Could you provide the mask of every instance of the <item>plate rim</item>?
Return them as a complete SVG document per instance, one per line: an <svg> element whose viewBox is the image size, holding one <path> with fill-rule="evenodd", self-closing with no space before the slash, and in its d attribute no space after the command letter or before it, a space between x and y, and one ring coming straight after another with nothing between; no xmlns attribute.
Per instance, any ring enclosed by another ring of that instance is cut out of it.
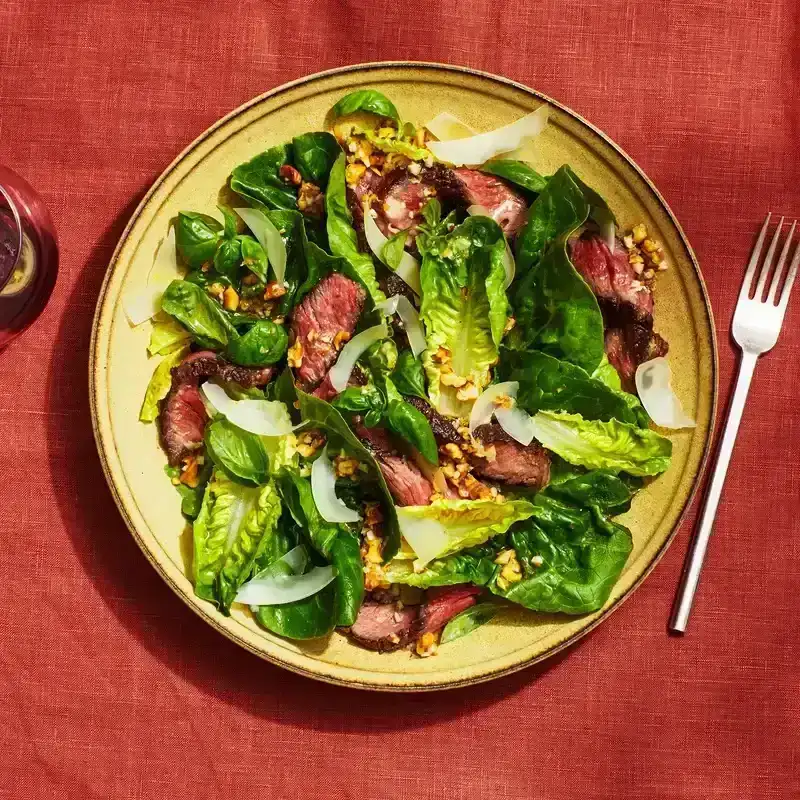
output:
<svg viewBox="0 0 800 800"><path fill-rule="evenodd" d="M702 485L715 438L716 421L719 399L719 355L715 320L706 284L695 253L680 223L658 188L628 153L606 134L574 110L545 94L513 79L465 66L438 62L393 60L352 64L316 72L281 84L234 108L203 131L181 150L155 180L133 211L118 240L105 273L93 315L89 354L88 374L90 413L94 438L105 479L123 521L146 558L176 595L193 611L216 630L241 647L272 664L318 681L344 687L397 693L443 691L486 682L520 671L553 657L585 637L622 605L640 586L658 564L674 540ZM711 399L706 444L689 492L671 531L631 587L587 625L543 653L520 663L489 672L444 683L383 684L343 678L319 673L285 661L253 646L232 631L219 625L214 617L194 602L174 581L153 556L134 525L117 490L115 480L105 452L106 446L100 424L97 395L100 369L100 322L111 278L117 268L120 254L134 226L152 197L177 167L195 148L234 118L262 102L298 86L336 75L369 71L377 69L420 69L475 76L491 80L519 90L558 109L581 123L621 156L643 181L673 225L688 256L701 293L711 343Z"/></svg>

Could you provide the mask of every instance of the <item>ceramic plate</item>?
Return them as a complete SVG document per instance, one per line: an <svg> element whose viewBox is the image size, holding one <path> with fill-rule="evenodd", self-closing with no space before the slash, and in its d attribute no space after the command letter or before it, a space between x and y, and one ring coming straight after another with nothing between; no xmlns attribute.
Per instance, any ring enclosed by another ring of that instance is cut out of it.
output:
<svg viewBox="0 0 800 800"><path fill-rule="evenodd" d="M573 112L537 92L509 80L461 68L429 64L389 63L351 67L318 74L273 90L229 114L190 145L160 177L136 211L115 252L100 295L93 332L90 384L94 430L105 473L122 515L143 552L177 594L211 625L255 654L294 671L326 681L371 689L414 690L445 688L491 679L539 661L566 647L607 617L639 584L663 554L695 490L710 439L716 399L716 353L711 312L699 268L683 232L661 196L639 168L613 142ZM663 245L671 268L660 277L656 297L656 329L669 340L675 387L687 411L697 419L697 428L671 434L675 452L670 470L637 495L632 508L621 520L633 531L634 550L604 610L577 618L511 609L471 635L442 647L434 658L420 659L405 651L379 655L351 645L343 635L306 643L287 641L261 630L243 607L226 617L193 595L189 574L191 545L179 507L179 497L164 474L165 457L159 446L156 427L138 423L139 404L153 369L146 356L150 326L129 327L120 300L126 291L142 286L170 220L180 210L212 210L232 168L261 151L305 131L319 129L329 108L340 96L358 88L378 88L393 100L403 118L422 123L447 110L480 132L506 124L546 102L552 106L551 122L528 156L540 173L550 174L566 161L608 200L624 229L641 220Z"/></svg>

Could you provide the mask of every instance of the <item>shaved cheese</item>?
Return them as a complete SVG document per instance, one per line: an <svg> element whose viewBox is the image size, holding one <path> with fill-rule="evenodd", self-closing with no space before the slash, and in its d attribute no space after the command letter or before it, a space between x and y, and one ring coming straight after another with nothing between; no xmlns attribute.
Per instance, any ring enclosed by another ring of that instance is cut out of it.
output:
<svg viewBox="0 0 800 800"><path fill-rule="evenodd" d="M331 384L337 392L342 392L346 388L355 364L361 356L372 344L388 337L388 329L385 322L362 331L349 341L342 349L336 362L329 372L328 376Z"/></svg>
<svg viewBox="0 0 800 800"><path fill-rule="evenodd" d="M201 392L206 400L216 412L226 417L231 423L248 432L263 436L281 436L292 432L297 426L293 426L287 407L283 402L254 399L232 400L222 387L213 383L204 383L201 388Z"/></svg>
<svg viewBox="0 0 800 800"><path fill-rule="evenodd" d="M461 139L474 136L476 132L452 114L448 112L442 112L435 117L424 126L432 134L440 141L447 141Z"/></svg>
<svg viewBox="0 0 800 800"><path fill-rule="evenodd" d="M235 208L234 210L250 229L266 252L269 262L272 267L276 280L279 284L284 285L287 258L287 252L285 243L279 231L265 213L258 209L250 208Z"/></svg>
<svg viewBox="0 0 800 800"><path fill-rule="evenodd" d="M635 375L636 388L643 406L655 424L661 427L674 429L695 427L695 421L685 413L671 385L671 370L667 358L657 357L639 365Z"/></svg>
<svg viewBox="0 0 800 800"><path fill-rule="evenodd" d="M278 575L253 579L244 584L238 592L235 598L236 602L244 603L254 607L265 606L282 605L298 601L316 594L336 579L337 572L334 566L329 565L322 567L315 567L307 573L299 575Z"/></svg>
<svg viewBox="0 0 800 800"><path fill-rule="evenodd" d="M448 141L433 141L426 143L429 149L438 160L458 166L482 164L494 157L517 149L525 142L541 133L547 123L550 108L545 104L533 112L508 125L486 133Z"/></svg>
<svg viewBox="0 0 800 800"><path fill-rule="evenodd" d="M447 551L451 544L451 538L443 524L438 519L421 517L410 511L415 507L397 507L396 511L399 527L402 535L416 556L415 567L423 567L442 553Z"/></svg>
<svg viewBox="0 0 800 800"><path fill-rule="evenodd" d="M364 227L365 237L372 252L382 263L386 264L382 254L385 245L389 239L381 231L370 212L369 204L365 202L364 213ZM421 293L421 288L419 272L420 268L419 263L409 252L405 251L395 272L419 297Z"/></svg>
<svg viewBox="0 0 800 800"><path fill-rule="evenodd" d="M321 516L328 522L335 523L357 522L360 518L358 513L346 505L335 493L336 477L333 465L328 456L326 447L313 463L311 470L311 482L313 499Z"/></svg>
<svg viewBox="0 0 800 800"><path fill-rule="evenodd" d="M612 254L614 254L616 245L616 227L613 219L608 218L601 227L601 234Z"/></svg>
<svg viewBox="0 0 800 800"><path fill-rule="evenodd" d="M506 273L506 278L504 288L507 289L512 283L515 276L515 262L512 251L507 238L504 233L505 243L504 266ZM466 212L471 216L486 216L493 219L491 212L485 206L475 204L468 207Z"/></svg>
<svg viewBox="0 0 800 800"><path fill-rule="evenodd" d="M161 298L166 288L172 281L181 277L176 258L175 237L174 226L170 225L167 235L161 243L157 252L144 289L128 293L123 300L123 307L130 323L134 327L150 319L161 310Z"/></svg>
<svg viewBox="0 0 800 800"><path fill-rule="evenodd" d="M375 305L387 315L397 313L403 323L413 353L416 358L427 348L427 344L419 315L408 298L402 295L395 295L380 303Z"/></svg>
<svg viewBox="0 0 800 800"><path fill-rule="evenodd" d="M498 423L505 432L515 440L527 447L534 438L535 425L532 417L527 412L515 405L511 408L495 408L494 414Z"/></svg>
<svg viewBox="0 0 800 800"><path fill-rule="evenodd" d="M504 394L515 399L519 388L519 383L515 381L509 381L488 386L475 401L472 408L469 421L469 435L474 436L475 429L481 425L489 423L495 412L497 399Z"/></svg>

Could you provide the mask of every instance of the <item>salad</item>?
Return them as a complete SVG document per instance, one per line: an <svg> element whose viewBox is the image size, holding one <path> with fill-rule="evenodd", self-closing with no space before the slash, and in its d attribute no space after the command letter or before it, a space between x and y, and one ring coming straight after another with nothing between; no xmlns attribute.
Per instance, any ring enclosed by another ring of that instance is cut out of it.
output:
<svg viewBox="0 0 800 800"><path fill-rule="evenodd" d="M624 232L606 202L568 164L545 176L514 152L540 135L547 125L547 105L503 128L477 134L447 112L421 127L402 121L394 104L378 91L364 90L345 95L332 107L323 130L304 133L235 167L218 209L186 210L171 221L144 290L124 300L130 323L151 325L148 353L157 362L140 413L142 423L156 424L168 462L166 473L181 496L181 509L193 531L193 591L227 615L239 603L269 632L293 639L324 637L337 630L364 647L385 652L405 647L424 657L489 621L504 605L517 604L533 611L583 615L603 607L632 550L631 532L614 517L628 509L638 489L670 466L671 441L655 429L693 425L671 390L665 340L653 330L653 287L666 265L664 250L641 223Z"/></svg>

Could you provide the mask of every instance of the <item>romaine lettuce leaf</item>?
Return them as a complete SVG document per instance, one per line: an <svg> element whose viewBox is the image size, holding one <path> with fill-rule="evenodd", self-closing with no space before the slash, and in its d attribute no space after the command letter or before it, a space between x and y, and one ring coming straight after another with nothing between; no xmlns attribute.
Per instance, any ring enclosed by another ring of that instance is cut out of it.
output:
<svg viewBox="0 0 800 800"><path fill-rule="evenodd" d="M458 376L472 382L480 392L491 381L490 368L496 361L508 314L508 304L504 288L505 272L503 261L505 242L499 226L487 217L475 216L468 219L449 234L441 236L426 236L421 276L423 294L420 315L426 330L427 349L423 355L423 362L429 382L429 395L432 403L442 415L467 417L472 403L457 399L458 388L442 382L444 366ZM439 347L449 354L450 360L444 365L439 360Z"/></svg>
<svg viewBox="0 0 800 800"><path fill-rule="evenodd" d="M381 302L386 299L377 282L375 274L375 266L371 255L359 251L357 235L352 225L352 218L346 199L346 187L345 176L346 158L343 152L337 159L331 170L325 200L327 218L326 223L330 250L333 255L345 259L360 278L374 302Z"/></svg>
<svg viewBox="0 0 800 800"><path fill-rule="evenodd" d="M272 536L281 512L281 504L276 488L270 483L259 490L256 500L229 547L217 577L216 593L220 608L226 615L240 587L251 575L259 550L265 549L267 540Z"/></svg>
<svg viewBox="0 0 800 800"><path fill-rule="evenodd" d="M442 499L425 506L407 506L396 509L401 532L416 555L415 567L422 567L435 559L482 544L494 535L505 533L511 525L530 516L534 507L525 499L498 501L454 500Z"/></svg>
<svg viewBox="0 0 800 800"><path fill-rule="evenodd" d="M189 332L175 319L163 312L159 312L153 319L149 344L147 349L150 356L161 355L166 355L182 347L188 343L191 337Z"/></svg>
<svg viewBox="0 0 800 800"><path fill-rule="evenodd" d="M156 367L146 390L139 417L141 422L151 422L157 419L159 411L159 402L165 398L169 391L171 384L171 369L179 364L188 352L188 347L184 346L165 356Z"/></svg>
<svg viewBox="0 0 800 800"><path fill-rule="evenodd" d="M216 579L230 548L237 537L242 524L257 500L259 489L246 487L232 481L220 471L216 471L207 486L201 510L193 526L194 553L193 566L195 593L204 599L217 603Z"/></svg>
<svg viewBox="0 0 800 800"><path fill-rule="evenodd" d="M561 413L550 411L540 411L532 417L535 438L546 448L552 451L570 463L592 469L607 469L613 471L623 471L635 476L643 476L659 474L667 469L671 460L672 445L671 441L652 430L639 427L613 419L608 421L587 420L578 414Z"/></svg>

